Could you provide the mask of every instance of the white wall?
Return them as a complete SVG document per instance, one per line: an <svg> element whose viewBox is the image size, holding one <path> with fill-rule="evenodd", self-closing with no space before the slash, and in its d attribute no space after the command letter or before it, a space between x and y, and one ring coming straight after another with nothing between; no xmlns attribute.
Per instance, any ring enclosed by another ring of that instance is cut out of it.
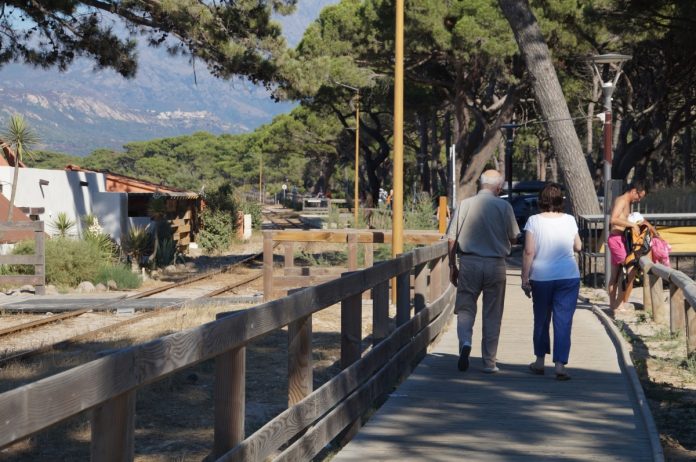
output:
<svg viewBox="0 0 696 462"><path fill-rule="evenodd" d="M45 228L49 235L53 233L51 224L60 212L65 212L70 218L78 223L78 231L81 227L81 217L90 213L96 216L105 232L120 243L121 233L125 231L127 226L127 194L106 192L105 177L103 173L25 168L20 168L15 203L15 207L43 207L45 212L38 217L46 223ZM10 200L14 167L0 167L0 183L3 195ZM41 187L38 180L46 180L49 184ZM7 217L0 217L3 221ZM87 183L84 187L81 182Z"/></svg>

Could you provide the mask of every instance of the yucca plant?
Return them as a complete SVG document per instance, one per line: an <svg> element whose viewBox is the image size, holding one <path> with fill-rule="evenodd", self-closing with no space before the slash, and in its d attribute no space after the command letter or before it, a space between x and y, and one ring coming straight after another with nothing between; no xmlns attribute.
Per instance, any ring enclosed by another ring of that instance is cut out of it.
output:
<svg viewBox="0 0 696 462"><path fill-rule="evenodd" d="M7 127L1 134L0 144L3 148L7 148L14 151L14 166L13 179L10 199L9 204L7 221L12 223L12 218L17 188L19 172L19 164L26 155L31 156L30 148L35 144L37 144L40 140L38 136L28 125L23 116L15 114L11 116Z"/></svg>
<svg viewBox="0 0 696 462"><path fill-rule="evenodd" d="M69 218L66 212L60 212L56 217L50 224L51 227L54 231L54 236L62 238L68 237L73 229L77 223L73 220Z"/></svg>

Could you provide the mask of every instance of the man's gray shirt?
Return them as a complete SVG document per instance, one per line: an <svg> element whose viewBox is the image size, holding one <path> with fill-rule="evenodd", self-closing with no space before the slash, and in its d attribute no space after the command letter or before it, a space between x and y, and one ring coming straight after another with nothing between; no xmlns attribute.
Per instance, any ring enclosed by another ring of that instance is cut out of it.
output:
<svg viewBox="0 0 696 462"><path fill-rule="evenodd" d="M481 189L477 195L461 201L449 225L447 233L449 239L455 240L458 234L459 253L470 254L485 257L505 257L510 253L511 247L510 240L514 239L519 235L520 231L511 206L508 202L495 196L491 190Z"/></svg>

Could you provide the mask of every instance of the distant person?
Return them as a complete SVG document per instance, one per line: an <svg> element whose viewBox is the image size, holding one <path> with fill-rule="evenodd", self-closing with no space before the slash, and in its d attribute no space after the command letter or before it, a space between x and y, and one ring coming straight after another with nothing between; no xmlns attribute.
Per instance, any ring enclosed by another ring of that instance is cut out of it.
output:
<svg viewBox="0 0 696 462"><path fill-rule="evenodd" d="M509 254L512 244L516 242L519 230L512 208L508 202L498 197L503 187L503 176L497 170L487 170L480 177L480 191L475 196L462 200L454 214L447 231L449 248L450 281L457 289L455 308L457 315L457 330L459 341L459 351L458 370L464 371L468 370L473 330L477 309L478 298L483 293L482 318L482 329L483 335L481 347L484 372L495 373L499 371L496 357L505 297L506 279L505 257ZM459 267L461 271L457 270L457 255Z"/></svg>
<svg viewBox="0 0 696 462"><path fill-rule="evenodd" d="M390 191L386 198L386 202L387 208L391 210L392 206L394 192L393 189L390 189Z"/></svg>
<svg viewBox="0 0 696 462"><path fill-rule="evenodd" d="M539 375L544 374L545 356L551 353L549 329L552 320L554 333L553 348L553 357L556 379L561 380L571 379L565 367L568 362L571 343L571 335L572 321L576 307L580 284L580 276L578 266L574 253L581 251L581 242L575 217L564 213L564 200L560 185L550 182L539 193L538 206L541 213L530 216L525 226L525 236L522 271L522 287L527 294L531 290L534 314L533 343L536 361L529 365L531 372Z"/></svg>
<svg viewBox="0 0 696 462"><path fill-rule="evenodd" d="M652 235L656 234L653 226L646 219L639 223L630 221L628 218L631 211L631 204L636 203L643 199L648 191L642 181L635 181L627 186L626 192L614 199L610 221L610 233L607 239L607 243L611 256L611 277L608 285L610 309L613 313L626 310L628 302L638 268L637 264L630 269L626 277L626 286L622 296L619 292L618 287L619 275L627 255L627 251L624 238L624 230L633 227L638 231L641 224L647 225Z"/></svg>

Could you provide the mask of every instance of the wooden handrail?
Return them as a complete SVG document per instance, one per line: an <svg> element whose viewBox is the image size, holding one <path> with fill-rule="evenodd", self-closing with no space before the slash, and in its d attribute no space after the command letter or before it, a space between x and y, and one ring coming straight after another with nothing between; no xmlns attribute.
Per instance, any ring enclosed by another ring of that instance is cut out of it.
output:
<svg viewBox="0 0 696 462"><path fill-rule="evenodd" d="M652 311L653 321L668 325L672 334L682 331L686 333L687 356L692 355L696 350L696 283L682 272L651 261L646 255L640 258L639 263L646 277L644 283L644 306ZM670 283L669 306L665 302L662 281Z"/></svg>
<svg viewBox="0 0 696 462"><path fill-rule="evenodd" d="M342 301L361 296L364 291L381 288L384 293L387 281L393 278L408 282L402 275L410 273L417 265L433 263L433 271L442 272L446 265L439 264L447 255L447 243L443 241L432 246L418 249L391 260L320 285L302 289L286 297L217 319L206 324L125 349L66 371L0 394L0 449L92 408L92 449L99 452L100 460L132 459L134 412L134 393L138 388L205 360L215 358L224 374L237 379L216 381L216 430L215 453L220 455L240 442L244 425L237 409L244 400L243 387L238 386L240 368L243 380L245 346L257 338L293 323L293 339L312 334L304 326L311 321L312 314ZM371 352L388 351L385 361L405 347L402 341L410 341L447 307L451 308L454 290L447 290L439 283L438 291L419 287L420 295L430 299L427 306L381 342L390 347L374 348ZM296 382L297 386L291 400L296 406L306 401L307 383ZM364 357L345 370L366 372ZM439 321L437 333L431 329L426 337L417 337L423 342L437 334L443 322ZM447 275L431 273L431 281L445 281ZM295 350L306 356L307 338ZM372 333L376 336L384 336L384 325ZM374 302L383 305L386 298L382 293ZM370 378L354 372L352 380ZM218 436L218 427L227 434ZM383 320L373 322L377 326L383 324ZM259 460L256 451L252 460Z"/></svg>

